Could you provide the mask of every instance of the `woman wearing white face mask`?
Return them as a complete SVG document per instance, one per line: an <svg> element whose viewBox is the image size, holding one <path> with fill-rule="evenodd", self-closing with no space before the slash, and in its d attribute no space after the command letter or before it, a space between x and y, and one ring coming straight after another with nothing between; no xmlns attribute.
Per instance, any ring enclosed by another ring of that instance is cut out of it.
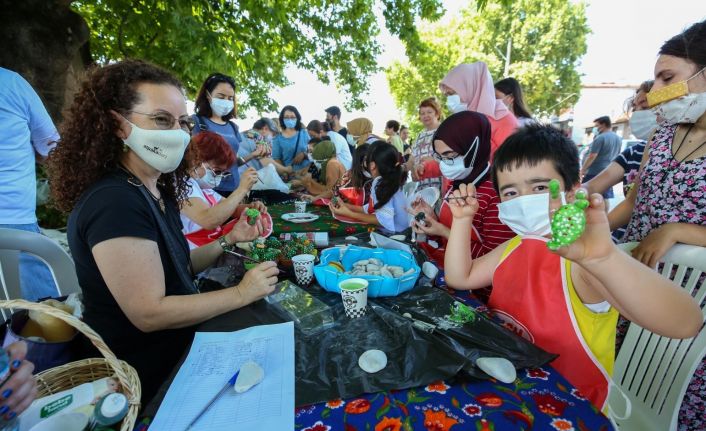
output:
<svg viewBox="0 0 706 431"><path fill-rule="evenodd" d="M442 122L433 137L433 155L438 161L443 180L442 188L445 192L438 217L429 205L420 199L412 203L411 213L416 216L420 211L425 214L425 220L412 222L415 232L429 235L440 244L440 248L436 249L422 242L421 246L439 265L443 266L445 245L449 237L453 218L448 203L449 196L461 184L472 184L476 185L479 210L473 222L473 237L471 254L474 258L482 256L514 236L513 232L498 220L498 206L500 200L490 179L490 124L485 116L476 112L464 111L450 116Z"/></svg>
<svg viewBox="0 0 706 431"><path fill-rule="evenodd" d="M623 241L640 241L640 245L632 251L634 257L651 267L676 243L706 246L706 154L706 21L701 21L664 43L654 69L655 81L647 99L660 124L646 148L635 193L627 197L626 204L632 207L632 213ZM697 369L682 402L679 414L679 429L703 430L706 425L703 414L706 402L706 359ZM622 225L628 221L626 217L621 220L611 220L611 227Z"/></svg>
<svg viewBox="0 0 706 431"><path fill-rule="evenodd" d="M203 131L210 131L220 134L228 143L237 157L238 154L240 145L243 139L237 125L234 121L236 112L235 99L235 82L232 77L219 73L215 73L208 76L202 85L195 100L195 114L194 119L196 123L193 134L197 134ZM261 148L256 148L256 150L243 158L236 157L235 161L229 168L231 175L224 179L215 190L226 197L238 187L240 179L238 168L252 159L256 159L265 155L265 151Z"/></svg>
<svg viewBox="0 0 706 431"><path fill-rule="evenodd" d="M482 62L478 62L470 64L461 64L453 68L440 83L440 89L447 97L447 107L452 114L466 110L478 112L487 116L491 126L491 158L496 149L520 126L517 119L501 100L496 99L492 78L486 64Z"/></svg>
<svg viewBox="0 0 706 431"><path fill-rule="evenodd" d="M230 233L209 244L191 251L180 230L179 205L188 195L188 161L183 160L193 122L187 114L181 83L166 71L141 61L129 60L94 69L87 74L65 118L62 133L62 145L50 154L49 167L54 201L62 211L71 211L68 223L68 239L84 298L84 321L97 331L116 355L136 368L141 380L143 399L151 399L192 340L195 325L217 315L245 306L271 293L277 280L278 270L273 262L264 263L247 272L240 284L209 293L197 293L192 277L211 265L235 242L255 239L264 230L258 218L253 226L243 218Z"/></svg>
<svg viewBox="0 0 706 431"><path fill-rule="evenodd" d="M590 193L597 193L609 189L622 180L624 195L628 196L633 187L638 174L645 146L657 127L656 115L647 108L646 95L650 90L654 81L650 80L642 83L631 100L628 109L630 113L630 124L633 135L642 141L623 150L608 167L583 185ZM627 218L632 207L622 203L610 212L609 220L621 216L624 211L628 211ZM625 231L625 224L614 229L612 234L615 241L620 241Z"/></svg>
<svg viewBox="0 0 706 431"><path fill-rule="evenodd" d="M271 220L263 203L257 202L246 205L240 203L247 197L252 186L258 181L257 172L252 168L243 171L238 188L225 199L214 190L230 173L227 168L234 163L235 156L230 147L221 136L213 132L203 132L193 137L188 155L190 159L190 192L186 201L181 207L182 231L186 237L191 249L207 244L230 232L244 210L251 207L258 209L263 215L262 222L266 233L270 230ZM224 225L232 216L234 220Z"/></svg>

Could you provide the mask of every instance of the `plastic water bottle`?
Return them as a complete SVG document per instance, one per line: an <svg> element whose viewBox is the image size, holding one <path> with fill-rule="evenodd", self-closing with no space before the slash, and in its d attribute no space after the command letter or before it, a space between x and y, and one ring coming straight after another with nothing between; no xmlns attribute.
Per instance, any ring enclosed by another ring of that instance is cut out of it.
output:
<svg viewBox="0 0 706 431"><path fill-rule="evenodd" d="M0 381L3 385L9 378L11 374L10 365L10 358L4 348L0 348ZM19 422L17 417L14 417L11 421L6 421L0 417L0 431L17 431L19 428ZM0 385L0 391L2 388Z"/></svg>

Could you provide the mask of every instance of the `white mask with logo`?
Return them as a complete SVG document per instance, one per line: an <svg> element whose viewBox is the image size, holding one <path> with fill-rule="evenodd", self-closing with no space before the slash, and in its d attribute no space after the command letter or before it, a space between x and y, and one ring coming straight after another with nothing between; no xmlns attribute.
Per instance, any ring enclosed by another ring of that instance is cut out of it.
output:
<svg viewBox="0 0 706 431"><path fill-rule="evenodd" d="M640 111L634 111L629 119L629 123L632 133L635 137L644 141L648 140L653 132L657 127L657 118L655 113L651 110L642 110Z"/></svg>
<svg viewBox="0 0 706 431"><path fill-rule="evenodd" d="M450 111L454 113L462 112L467 110L467 105L461 102L460 96L457 94L447 96L447 106Z"/></svg>
<svg viewBox="0 0 706 431"><path fill-rule="evenodd" d="M174 171L179 165L190 140L190 135L182 129L172 130L159 130L143 129L128 121L132 128L128 138L122 140L129 148L135 152L137 156L150 166L162 173L169 173Z"/></svg>
<svg viewBox="0 0 706 431"><path fill-rule="evenodd" d="M211 97L210 104L212 110L215 115L222 117L230 113L234 108L234 101L231 100L215 98Z"/></svg>
<svg viewBox="0 0 706 431"><path fill-rule="evenodd" d="M543 193L520 196L510 200L502 202L498 205L499 214L498 218L514 232L519 235L524 236L530 235L539 236L545 236L551 232L551 228L549 214L549 193ZM562 201L564 203L564 192L561 193Z"/></svg>

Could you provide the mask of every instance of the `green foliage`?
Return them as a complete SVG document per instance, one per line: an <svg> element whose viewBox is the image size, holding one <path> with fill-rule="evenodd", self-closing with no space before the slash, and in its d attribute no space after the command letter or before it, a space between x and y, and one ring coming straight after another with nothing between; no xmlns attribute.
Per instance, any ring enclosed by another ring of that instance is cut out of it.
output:
<svg viewBox="0 0 706 431"><path fill-rule="evenodd" d="M370 89L367 78L378 70L377 57L381 50L376 38L379 32L375 8L381 6L388 30L408 44L408 50L419 49L419 40L415 25L415 18L437 19L443 12L440 0L295 0L88 0L72 2L72 7L86 19L91 31L90 45L94 57L100 64L127 58L142 58L171 70L181 79L192 98L207 74L216 71L235 76L242 108L253 107L260 112L277 110L276 104L268 95L273 88L289 85L286 70L288 66L296 66L315 72L320 81L327 84L333 81L351 97L345 105L351 110L365 107L361 97Z"/></svg>
<svg viewBox="0 0 706 431"><path fill-rule="evenodd" d="M434 24L426 26L419 31L422 47L411 53L408 48L409 63L396 62L385 71L395 101L415 130L421 129L417 117L418 102L427 97L437 96L443 106L445 98L440 95L438 84L448 71L457 64L483 61L487 63L494 79L499 80L503 75L508 38L512 38L511 62L508 75L519 79L524 88L526 101L534 115L553 114L575 102L575 97L559 102L569 95L580 91L580 76L576 70L580 58L586 51L586 37L589 32L585 15L585 5L567 0L509 0L498 2L487 2L482 12L472 4L462 11L460 18L451 21L448 25Z"/></svg>

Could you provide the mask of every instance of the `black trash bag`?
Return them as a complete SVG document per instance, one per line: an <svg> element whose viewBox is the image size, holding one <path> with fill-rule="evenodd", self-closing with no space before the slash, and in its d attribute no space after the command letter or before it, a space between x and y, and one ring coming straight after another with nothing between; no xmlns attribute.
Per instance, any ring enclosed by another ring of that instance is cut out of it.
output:
<svg viewBox="0 0 706 431"><path fill-rule="evenodd" d="M557 355L549 353L503 327L497 322L492 320L483 313L475 312L473 321L462 324L456 324L448 319L457 301L451 295L437 288L426 287L415 289L407 295L396 297L375 299L376 303L401 315L408 314L418 327L425 328L433 333L439 342L465 357L467 361L464 371L476 378L486 378L490 377L475 365L476 358L484 357L502 357L512 362L516 369L539 367L555 359Z"/></svg>
<svg viewBox="0 0 706 431"><path fill-rule="evenodd" d="M334 326L321 332L307 335L298 330L296 334L295 373L295 402L297 406L312 404L338 398L350 398L365 393L413 387L454 376L461 370L466 362L465 358L446 344L440 343L434 335L418 329L411 324L409 320L396 313L370 302L365 316L355 319L347 318L340 300L333 306ZM358 357L369 349L379 349L387 355L387 366L377 373L368 374L358 366Z"/></svg>
<svg viewBox="0 0 706 431"><path fill-rule="evenodd" d="M480 313L476 313L474 322L455 327L440 328L438 324L450 311L456 299L440 289L421 287L397 297L383 298L369 298L367 315L353 320L346 316L339 299L331 303L331 297L319 297L331 305L335 326L307 336L297 329L295 361L296 406L306 405L338 398L351 398L361 394L396 389L405 389L428 384L434 381L453 377L463 371L476 378L489 378L486 374L475 366L475 360L480 357L502 357L511 361L516 368L537 367L546 364L556 357L509 331ZM368 374L358 366L358 359L364 351L377 348L387 355L387 366L377 373ZM412 318L405 317L407 312Z"/></svg>

